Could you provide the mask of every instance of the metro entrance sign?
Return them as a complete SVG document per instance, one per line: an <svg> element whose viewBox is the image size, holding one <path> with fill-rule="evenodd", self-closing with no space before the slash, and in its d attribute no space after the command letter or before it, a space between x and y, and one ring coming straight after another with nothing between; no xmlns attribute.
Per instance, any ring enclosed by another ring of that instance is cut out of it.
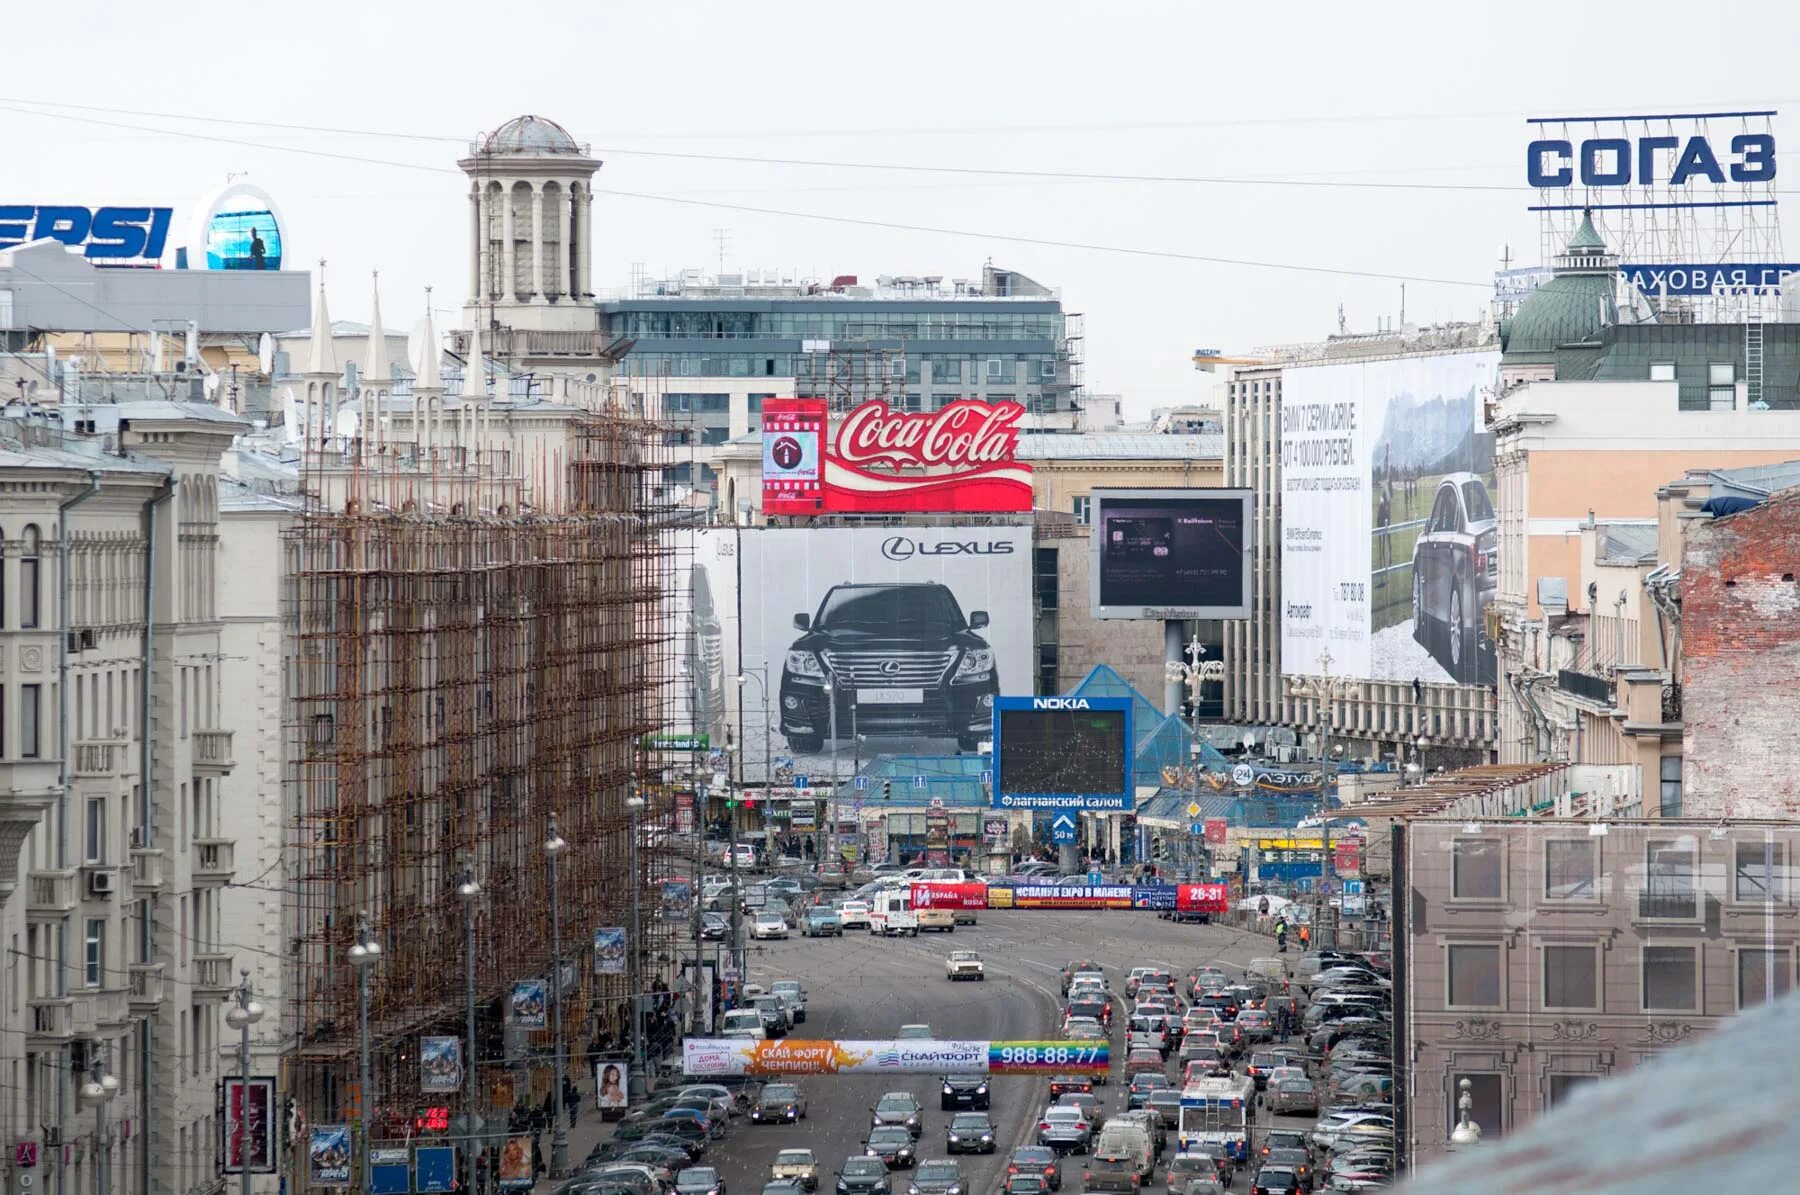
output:
<svg viewBox="0 0 1800 1195"><path fill-rule="evenodd" d="M881 398L859 404L831 431L826 399L765 399L763 404L763 509L766 514L925 512L1024 513L1032 508L1031 467L1016 460L1023 406L1014 402L955 401L932 413L894 410Z"/></svg>

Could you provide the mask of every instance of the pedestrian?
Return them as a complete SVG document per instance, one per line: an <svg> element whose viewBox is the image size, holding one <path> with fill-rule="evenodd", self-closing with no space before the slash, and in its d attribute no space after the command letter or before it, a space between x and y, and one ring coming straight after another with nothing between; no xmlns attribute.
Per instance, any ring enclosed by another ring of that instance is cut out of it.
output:
<svg viewBox="0 0 1800 1195"><path fill-rule="evenodd" d="M1299 941L1303 951L1308 947L1310 940L1310 927L1304 923L1299 926Z"/></svg>
<svg viewBox="0 0 1800 1195"><path fill-rule="evenodd" d="M577 1124L581 1102L580 1092L571 1078L565 1076L563 1085L562 1098L569 1124L571 1128Z"/></svg>
<svg viewBox="0 0 1800 1195"><path fill-rule="evenodd" d="M1287 949L1287 925L1285 919L1278 919L1275 928L1278 946L1278 952L1285 953Z"/></svg>

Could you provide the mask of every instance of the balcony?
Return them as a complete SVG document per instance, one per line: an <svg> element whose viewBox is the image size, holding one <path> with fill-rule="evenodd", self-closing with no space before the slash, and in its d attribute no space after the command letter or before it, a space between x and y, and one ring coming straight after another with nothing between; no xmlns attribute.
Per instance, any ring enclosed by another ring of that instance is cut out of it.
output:
<svg viewBox="0 0 1800 1195"><path fill-rule="evenodd" d="M130 1021L131 1015L127 989L87 989L72 997L74 1028L81 1033L90 1033L102 1026L120 1026Z"/></svg>
<svg viewBox="0 0 1800 1195"><path fill-rule="evenodd" d="M235 985L232 966L234 957L228 953L196 954L194 961L194 975L193 988L196 995L218 996L222 997L229 994Z"/></svg>
<svg viewBox="0 0 1800 1195"><path fill-rule="evenodd" d="M1558 687L1571 695L1610 709L1614 704L1614 687L1611 679L1569 669L1563 669L1558 671Z"/></svg>
<svg viewBox="0 0 1800 1195"><path fill-rule="evenodd" d="M75 1034L72 1001L68 997L33 998L30 1002L30 1017L27 1039L28 1046L39 1047L54 1046L71 1040Z"/></svg>
<svg viewBox="0 0 1800 1195"><path fill-rule="evenodd" d="M1636 921L1671 921L1692 922L1699 919L1703 907L1700 893L1693 889L1642 890L1637 894Z"/></svg>
<svg viewBox="0 0 1800 1195"><path fill-rule="evenodd" d="M131 881L135 893L145 894L161 891L165 882L165 853L162 849L132 847L129 852L130 860Z"/></svg>
<svg viewBox="0 0 1800 1195"><path fill-rule="evenodd" d="M72 743L71 773L76 778L112 778L118 776L125 763L128 745L125 740L83 740Z"/></svg>
<svg viewBox="0 0 1800 1195"><path fill-rule="evenodd" d="M134 963L129 966L129 1003L133 1012L143 1014L154 1013L164 1000L164 963Z"/></svg>
<svg viewBox="0 0 1800 1195"><path fill-rule="evenodd" d="M76 907L79 896L79 871L73 867L57 870L34 870L27 874L27 916L36 919L57 918L72 912Z"/></svg>
<svg viewBox="0 0 1800 1195"><path fill-rule="evenodd" d="M236 765L233 756L233 732L228 730L209 729L193 731L192 740L192 762L196 769L205 771L228 772Z"/></svg>
<svg viewBox="0 0 1800 1195"><path fill-rule="evenodd" d="M194 842L192 861L192 877L195 884L222 884L230 881L235 872L235 840L219 838L196 838Z"/></svg>

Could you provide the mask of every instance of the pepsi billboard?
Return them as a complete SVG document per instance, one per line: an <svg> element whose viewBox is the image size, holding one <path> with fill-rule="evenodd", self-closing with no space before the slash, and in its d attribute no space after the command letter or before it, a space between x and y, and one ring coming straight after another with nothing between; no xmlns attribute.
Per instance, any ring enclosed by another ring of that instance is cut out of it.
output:
<svg viewBox="0 0 1800 1195"><path fill-rule="evenodd" d="M1133 737L1130 699L1121 698L1079 697L1000 697L995 700L993 738L994 766L993 807L999 809L1129 811L1135 806L1131 766Z"/></svg>
<svg viewBox="0 0 1800 1195"><path fill-rule="evenodd" d="M144 206L92 207L77 205L7 205L0 205L0 251L47 238L81 250L86 258L102 265L156 262L164 253L173 216L173 208Z"/></svg>

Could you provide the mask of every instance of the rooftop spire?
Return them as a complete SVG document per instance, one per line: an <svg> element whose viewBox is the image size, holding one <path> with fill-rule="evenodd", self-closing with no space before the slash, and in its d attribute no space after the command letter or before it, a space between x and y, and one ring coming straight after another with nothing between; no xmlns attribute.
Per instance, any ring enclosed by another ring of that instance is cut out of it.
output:
<svg viewBox="0 0 1800 1195"><path fill-rule="evenodd" d="M414 391L427 391L441 394L443 390L441 367L441 350L432 317L431 287L425 289L426 300L425 325L421 348L421 359L418 365L418 375L414 387Z"/></svg>
<svg viewBox="0 0 1800 1195"><path fill-rule="evenodd" d="M379 274L376 270L373 275L373 292L368 334L368 349L363 376L368 382L383 383L392 382L392 369L388 356L384 329L381 318L379 303Z"/></svg>
<svg viewBox="0 0 1800 1195"><path fill-rule="evenodd" d="M312 374L336 376L339 372L336 360L325 287L325 259L319 261L319 283L317 299L313 315L307 373Z"/></svg>
<svg viewBox="0 0 1800 1195"><path fill-rule="evenodd" d="M465 401L474 400L486 401L487 395L485 362L482 353L479 320L471 320L470 344L462 396Z"/></svg>
<svg viewBox="0 0 1800 1195"><path fill-rule="evenodd" d="M1569 252L1573 253L1585 251L1604 252L1606 248L1605 242L1594 225L1591 209L1585 209L1582 221L1568 246Z"/></svg>

